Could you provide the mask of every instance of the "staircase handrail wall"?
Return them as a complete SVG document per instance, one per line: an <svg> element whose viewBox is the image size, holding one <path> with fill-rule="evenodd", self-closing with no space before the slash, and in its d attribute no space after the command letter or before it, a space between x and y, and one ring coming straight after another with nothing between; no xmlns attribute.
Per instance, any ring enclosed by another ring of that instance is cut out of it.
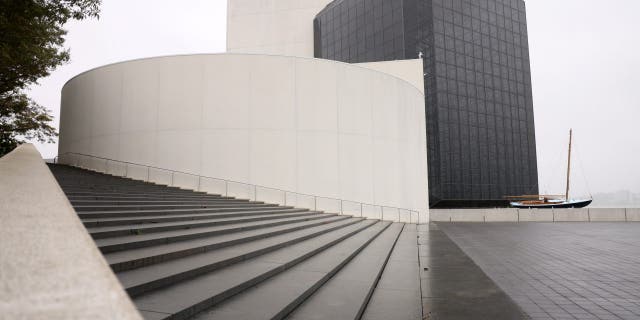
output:
<svg viewBox="0 0 640 320"><path fill-rule="evenodd" d="M325 212L387 221L422 224L428 223L427 219L421 218L419 211L415 210L328 197L307 194L276 188L219 178L211 177L169 169L74 152L66 152L54 158L54 162L122 177L191 190L216 194L257 201L261 201Z"/></svg>

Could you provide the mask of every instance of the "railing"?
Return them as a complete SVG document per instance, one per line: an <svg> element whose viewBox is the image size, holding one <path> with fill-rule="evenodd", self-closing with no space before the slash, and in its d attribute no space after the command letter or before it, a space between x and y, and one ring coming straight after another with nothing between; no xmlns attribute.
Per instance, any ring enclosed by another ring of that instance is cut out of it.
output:
<svg viewBox="0 0 640 320"><path fill-rule="evenodd" d="M70 152L58 156L54 159L54 163L61 163L112 175L181 188L255 201L260 201L326 212L365 218L408 223L427 223L421 219L419 211L394 207L371 204L348 200L312 195L230 180L210 177L184 172L100 157L96 156Z"/></svg>

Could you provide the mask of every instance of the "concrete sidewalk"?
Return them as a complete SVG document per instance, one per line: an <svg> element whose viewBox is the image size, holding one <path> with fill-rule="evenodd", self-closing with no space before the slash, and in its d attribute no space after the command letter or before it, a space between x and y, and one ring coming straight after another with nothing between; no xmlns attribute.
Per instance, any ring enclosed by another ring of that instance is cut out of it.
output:
<svg viewBox="0 0 640 320"><path fill-rule="evenodd" d="M510 296L534 319L640 319L640 223L593 223L490 223L486 224L460 223L438 223L439 227L448 235Z"/></svg>

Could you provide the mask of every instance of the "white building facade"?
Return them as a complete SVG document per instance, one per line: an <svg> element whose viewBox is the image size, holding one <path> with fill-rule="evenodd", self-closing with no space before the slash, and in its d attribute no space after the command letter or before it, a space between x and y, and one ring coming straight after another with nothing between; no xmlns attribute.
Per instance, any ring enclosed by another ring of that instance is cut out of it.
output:
<svg viewBox="0 0 640 320"><path fill-rule="evenodd" d="M427 164L425 116L421 60L355 65L313 58L313 16L329 1L265 1L229 0L229 54L171 56L128 61L94 69L74 77L63 87L62 96L59 154L61 161L101 171L192 189L208 191L200 177L210 177L264 187L259 198L255 187L252 195L234 195L290 205L375 217L386 208L394 208L383 219L416 222L428 222ZM169 179L159 170L135 173L130 165L127 173L116 166L119 162L186 173L182 177ZM287 193L314 196L314 204L299 196L287 198ZM284 198L269 189L285 191ZM259 28L265 34L250 34ZM316 199L328 199L320 206ZM274 25L276 20L287 25Z"/></svg>

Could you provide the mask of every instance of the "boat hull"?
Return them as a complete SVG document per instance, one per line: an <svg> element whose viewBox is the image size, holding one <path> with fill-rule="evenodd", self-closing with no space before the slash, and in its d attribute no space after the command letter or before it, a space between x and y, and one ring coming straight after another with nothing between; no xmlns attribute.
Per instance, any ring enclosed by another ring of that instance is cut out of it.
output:
<svg viewBox="0 0 640 320"><path fill-rule="evenodd" d="M533 204L524 204L517 202L512 202L510 207L516 208L531 209L536 208L540 209L565 208L583 208L591 204L593 200L579 200L577 201L573 201L557 203Z"/></svg>

